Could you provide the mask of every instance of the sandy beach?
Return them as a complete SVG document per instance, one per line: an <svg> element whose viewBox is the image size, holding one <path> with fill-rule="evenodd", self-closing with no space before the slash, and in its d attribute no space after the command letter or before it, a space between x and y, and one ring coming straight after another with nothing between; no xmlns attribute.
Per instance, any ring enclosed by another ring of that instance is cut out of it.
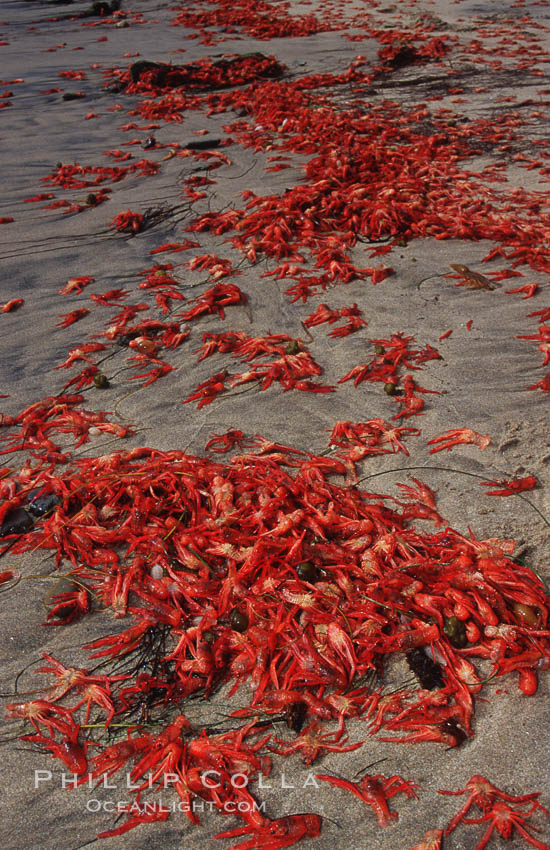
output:
<svg viewBox="0 0 550 850"><path fill-rule="evenodd" d="M343 459L329 439L336 424L379 420L412 430L401 437L407 450L346 456L347 474L330 480L345 488L355 485L404 503L404 489L418 479L434 491L439 525L428 511L410 521L420 536L450 529L479 541L516 542L508 551L548 580L550 431L548 426L550 221L549 210L550 150L548 136L550 17L548 2L329 2L175 5L164 0L101 4L7 0L0 11L0 132L3 181L0 202L1 303L24 299L0 315L2 449L18 448L16 416L41 399L82 391L81 410L109 413L89 430L49 435L69 463L145 446L160 452L178 451L230 465L231 454L205 453L206 442L232 428L322 458ZM376 740L363 716L345 719L349 743L363 743L352 752L325 752L309 766L296 754L273 757L272 774L249 785L271 819L308 811L323 818L320 836L302 840L303 849L410 850L431 830L444 829L466 798L437 795L437 789L459 790L476 773L515 796L541 791L540 805L549 807L549 676L543 655L535 694L520 691L517 671L492 679L490 661L472 658L485 685L476 695L472 734L458 747L433 742L398 744ZM122 824L113 806L133 800L123 770L99 788L74 784L71 771L37 742L19 740L34 729L4 707L40 698L51 681L38 671L45 652L70 667L91 668L86 645L132 624L94 596L89 613L64 626L43 625L60 579L72 566L44 543L2 553L2 568L16 575L0 586L2 732L0 845L11 850L230 848L251 837L213 838L243 823L206 805L195 826L182 811L108 839L95 837ZM292 386L243 360L237 361L221 347L199 360L208 336L233 332L251 338L285 335L288 356L306 352L320 371L300 374ZM314 779L318 773L350 778L369 767L370 774L398 775L419 785L418 798L392 797L389 807L400 817L382 830L372 810L345 791ZM247 681L229 698L229 685L179 706L197 731L249 704L252 693ZM176 322L182 337L162 347L115 334L116 314L138 304L130 322ZM390 379L341 380L404 337L417 360L404 357ZM386 694L417 685L402 653L393 653L374 684ZM199 67L211 69L210 80L147 91L147 74ZM475 850L488 824L461 826L443 841L444 850ZM429 442L456 428L491 437L485 448L468 441L436 454ZM2 479L16 478L26 462L38 463L28 445L2 456ZM537 810L526 825L550 845L550 822ZM487 496L492 489L533 476L534 482L516 495ZM529 847L518 832L508 841L494 833L487 847ZM200 408L200 388L217 373L221 389ZM71 351L99 343L70 368L60 368ZM286 741L297 736L282 723L263 731ZM354 178L361 153L370 145L363 161L373 184ZM284 219L284 204L302 193L305 201ZM219 299L211 310L200 299L215 286ZM63 390L68 380L96 363L95 370ZM169 807L179 800L170 789L161 799ZM351 314L363 320L340 335ZM99 371L109 383L103 390L93 382ZM55 474L63 478L65 464L54 457ZM322 304L333 318L318 321Z"/></svg>

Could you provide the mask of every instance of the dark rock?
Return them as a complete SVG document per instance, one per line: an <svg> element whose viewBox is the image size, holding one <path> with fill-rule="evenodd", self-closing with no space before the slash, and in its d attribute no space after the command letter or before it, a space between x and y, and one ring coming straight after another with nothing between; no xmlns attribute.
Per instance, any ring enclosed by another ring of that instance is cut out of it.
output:
<svg viewBox="0 0 550 850"><path fill-rule="evenodd" d="M38 518L46 515L52 512L59 503L60 499L55 493L44 493L42 488L29 492L29 502L27 506L27 510L33 517Z"/></svg>
<svg viewBox="0 0 550 850"><path fill-rule="evenodd" d="M217 138L207 139L194 140L189 142L185 145L185 149L192 150L201 150L210 149L218 147L221 143L221 139Z"/></svg>
<svg viewBox="0 0 550 850"><path fill-rule="evenodd" d="M26 531L33 525L33 521L31 517L23 508L16 508L8 513L4 519L0 528L0 539L15 534L22 534Z"/></svg>

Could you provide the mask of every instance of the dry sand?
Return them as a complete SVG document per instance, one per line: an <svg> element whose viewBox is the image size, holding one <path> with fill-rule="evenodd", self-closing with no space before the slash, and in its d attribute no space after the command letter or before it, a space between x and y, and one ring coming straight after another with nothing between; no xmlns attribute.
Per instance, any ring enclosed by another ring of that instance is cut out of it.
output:
<svg viewBox="0 0 550 850"><path fill-rule="evenodd" d="M195 363L201 332L240 329L252 334L279 332L304 337L301 323L322 300L335 307L358 302L369 328L344 340L327 339L325 326L314 329L310 350L326 370L322 380L333 383L364 357L365 341L400 331L439 348L443 359L427 363L418 381L442 395L428 397L424 415L406 423L422 428L422 437L409 440L410 457L386 455L364 462L364 475L408 466L437 492L439 510L453 528L483 537L516 538L521 555L548 576L548 525L525 500L485 498L477 481L458 472L476 472L488 479L534 474L541 486L528 496L539 511L550 517L548 397L525 388L543 376L536 346L516 337L537 329L526 313L546 306L547 276L534 272L518 282L506 280L492 292L471 290L441 276L456 262L484 271L480 261L494 245L488 242L424 239L393 250L388 260L396 274L374 288L368 280L338 286L305 304L291 304L283 292L289 282L259 277L272 264L242 265L238 284L248 297L249 308L232 308L224 323L218 318L203 319L186 344L168 357L175 370L151 386L130 396L123 372L106 395L87 395L87 406L118 411L122 421L136 424L139 433L125 444L201 452L209 435L235 427L317 453L323 450L335 421L391 417L396 409L376 384L341 384L333 395L249 391L198 410L178 403L213 372L212 360ZM123 144L148 132L120 130L127 122L148 123L127 115L136 99L104 90L102 69L135 61L125 55L182 63L213 54L259 50L274 55L295 74L344 71L359 52L374 65L379 44L369 40L353 43L337 32L259 43L245 36L211 47L187 38L183 27L169 27L171 2L134 2L130 12L143 12L143 22L128 16L129 27L85 26L83 20L46 20L88 7L80 1L69 6L11 0L2 4L0 33L3 88L13 90L12 106L1 112L2 185L1 216L13 216L15 223L0 226L2 263L1 300L24 297L21 310L1 316L0 350L5 413L13 414L41 397L59 392L59 372L53 372L70 347L101 331L111 311L100 307L64 332L54 328L60 314L90 304L87 295L63 297L56 292L73 275L93 275L95 292L123 286L137 291L138 273L153 263L148 251L167 241L183 239L185 223L201 211L240 204L239 192L275 193L299 182L305 156L286 172L266 173L266 156L235 145L222 149L231 162L214 171L208 199L189 213L180 181L205 164L177 157L163 162L157 177L129 177L114 185L110 201L80 215L68 216L22 200L50 188L39 182L60 162L111 164L101 153L116 147L160 161L166 150L148 153ZM368 739L362 748L349 754L326 754L319 769L349 776L377 759L387 759L376 770L413 779L422 787L417 801L397 797L398 823L382 831L359 801L330 787L303 787L309 772L296 757L276 761L270 789L259 792L271 817L306 810L326 815L321 837L302 846L351 850L405 850L420 840L428 828L443 827L458 807L455 799L436 796L435 788L461 788L474 772L515 793L542 790L541 802L549 806L548 675L544 675L533 698L520 694L515 676L489 684L476 708L475 737L454 751L439 745L397 746ZM96 833L113 825L113 814L89 811L94 802L127 799L122 778L115 789L64 791L60 763L14 739L15 723L4 722L0 782L3 790L0 847L69 850L93 844ZM66 629L43 629L43 595L52 584L34 578L1 595L1 691L12 696L16 674L46 651L71 663L86 662L80 646L112 628L108 614L99 613ZM462 105L429 82L430 64L397 70L388 89L377 85L373 103L388 98L420 104L435 91L443 96L436 102L471 118L499 115L496 101L501 95L537 100L543 77L476 69L459 51L436 74L454 73L453 85L464 89ZM530 14L526 29L542 24L540 50L550 49L548 3L513 6L499 2L423 2L362 7L381 25L406 30L425 13L436 17L434 35L449 33L469 41L481 22ZM104 850L215 848L230 845L212 836L238 822L207 813L198 828L176 813L164 824L143 825L123 836L103 841ZM180 124L159 122L158 141L186 143L202 128L217 139L233 116L191 111ZM173 211L165 221L132 239L112 232L107 224L119 212L163 206ZM450 454L429 455L426 440L461 425L492 435L490 448L458 447ZM243 257L221 238L200 233L201 253L211 251L239 263ZM509 166L509 186L524 186L549 196L537 173ZM445 850L474 850L480 828L458 830L446 841ZM34 554L24 559L24 577L49 574L53 566ZM542 284L535 298L527 302L503 291L528 281ZM406 471L375 479L379 491L397 496L396 481L407 481ZM387 687L408 678L404 663L396 662L387 670ZM95 455L121 446L95 436L88 451ZM85 69L87 79L73 82L57 75L68 68ZM352 255L357 266L371 265L365 247L358 243ZM18 680L19 693L37 687L30 670ZM201 283L201 273L180 271L185 287ZM364 739L365 725L349 723L351 740ZM494 839L489 846L523 848L523 842ZM84 91L86 98L64 102L61 92ZM550 841L550 827L539 818L539 839ZM51 771L51 779L35 786L35 771ZM188 259L178 254L157 256L154 261ZM62 196L82 200L87 192L74 190ZM478 168L490 161L487 153L469 167ZM226 709L222 697L207 712ZM438 337L449 328L454 334L438 344ZM543 129L531 126L534 139Z"/></svg>

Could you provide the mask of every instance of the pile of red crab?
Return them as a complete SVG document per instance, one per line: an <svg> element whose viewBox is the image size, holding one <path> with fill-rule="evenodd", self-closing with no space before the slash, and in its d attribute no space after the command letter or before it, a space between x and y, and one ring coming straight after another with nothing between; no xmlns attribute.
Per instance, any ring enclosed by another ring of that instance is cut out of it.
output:
<svg viewBox="0 0 550 850"><path fill-rule="evenodd" d="M188 90L197 91L230 87L244 84L253 80L278 77L283 73L283 68L274 57L257 53L244 56L227 56L215 62L207 60L180 66L143 61L136 62L128 72L118 72L119 81L126 83L125 92L131 94L153 91L158 88L184 87Z"/></svg>
<svg viewBox="0 0 550 850"><path fill-rule="evenodd" d="M402 501L362 489L358 483L334 483L334 477L350 475L351 449L361 447L360 455L406 451L403 441L413 429L393 426L380 419L336 425L330 440L342 448L342 458L313 454L231 430L208 441L205 457L138 447L93 458L71 459L47 439L51 432L82 434L93 428L124 436L129 430L107 424L104 414L77 409L81 396L47 398L3 424L17 428L3 439L19 449L35 423L33 458L17 473L4 469L1 483L4 548L19 553L39 549L52 550L69 586L53 600L47 624L65 625L99 608L109 609L122 628L89 644L93 669L70 668L47 654L41 671L52 678L42 697L8 705L10 714L33 728L21 737L47 750L86 782L127 768L133 780L137 808L129 807L125 823L101 835L119 834L145 821L167 819L170 809L143 801L149 771L159 791L168 775L191 821L198 822L192 800L208 800L223 814L238 814L246 824L219 836L254 835L238 847L278 848L319 834L322 819L315 813L268 820L246 786L270 771L269 753L299 753L308 765L325 752L358 749L367 735L396 743L430 741L457 748L474 735L474 704L487 678L515 672L524 694L535 693L538 673L550 667L548 601L542 581L513 557L514 541L466 538L447 526L430 534L413 529L417 516L443 526L431 489L418 480L402 487ZM234 712L221 734L191 725L185 714L188 699L209 696L224 684L247 705ZM351 790L373 808L382 827L392 822L387 800L399 791L415 797L414 785L399 777L367 776L356 784L323 774L320 778ZM389 660L403 655L420 683L386 694L379 681ZM113 721L127 724L127 735L108 745L102 736ZM348 718L365 718L363 738L350 743L346 728ZM288 724L288 740L269 730L275 720ZM157 734L150 731L150 723L159 717L165 728ZM245 787L234 787L234 773L246 776ZM214 787L204 779L214 770L219 778ZM489 804L482 801L483 820L490 819ZM1 580L14 582L18 576L7 570ZM514 823L523 830L521 807ZM221 454L235 452L228 463Z"/></svg>

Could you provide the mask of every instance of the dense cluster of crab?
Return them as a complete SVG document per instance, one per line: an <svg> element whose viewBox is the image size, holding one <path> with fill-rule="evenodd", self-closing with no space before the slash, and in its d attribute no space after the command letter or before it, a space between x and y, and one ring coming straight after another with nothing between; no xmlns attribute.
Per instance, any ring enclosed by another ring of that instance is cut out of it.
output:
<svg viewBox="0 0 550 850"><path fill-rule="evenodd" d="M35 462L3 478L4 522L48 499L48 511L25 528L4 527L5 543L15 554L40 548L54 551L57 564L74 586L53 599L47 621L51 626L69 623L98 607L108 607L119 622L131 616L132 624L89 645L96 666L92 670L71 668L50 656L42 669L52 680L41 698L9 705L10 716L30 722L35 730L24 738L44 747L80 776L112 774L129 762L135 782L150 769L160 789L167 775L177 775L175 789L194 821L193 798L210 799L224 813L230 801L249 799L249 790L235 791L228 778L238 769L250 779L269 771L268 753L299 753L308 765L324 752L357 749L363 741L348 742L346 719L363 716L379 740L402 742L433 741L457 748L474 734L474 703L484 684L472 660L487 664L490 677L516 671L524 694L536 691L538 673L550 666L547 592L541 581L513 558L513 541L468 539L449 528L429 534L416 531L411 523L416 516L442 525L431 490L421 482L402 486L405 502L331 480L352 473L355 455L318 456L233 430L210 439L207 450L217 454L241 448L231 461L142 448L72 461L47 444L50 429L106 428L103 414L90 414L76 407L82 397L60 396L33 406L19 421L36 425ZM233 728L216 736L194 727L181 712L156 736L142 727L139 719L181 710L191 695L209 695L227 681L248 705L235 712ZM403 451L409 429L376 419L362 423L338 423L332 438L341 447L362 440L362 454ZM421 685L386 694L375 682L393 655L404 654ZM130 724L127 738L100 750L88 725L91 716L108 726L116 719ZM368 777L370 793L380 803L408 785L380 785L380 777ZM297 735L292 741L265 733L265 724L282 717ZM274 836L264 816L246 809L247 831ZM201 777L214 768L227 778L215 791L201 786ZM320 819L301 823L295 838L316 834ZM148 819L131 813L119 833ZM109 675L109 662L125 659L124 671ZM320 778L347 787L340 779ZM22 445L13 433L12 448ZM324 725L337 720L333 732ZM379 815L381 826L392 821Z"/></svg>

